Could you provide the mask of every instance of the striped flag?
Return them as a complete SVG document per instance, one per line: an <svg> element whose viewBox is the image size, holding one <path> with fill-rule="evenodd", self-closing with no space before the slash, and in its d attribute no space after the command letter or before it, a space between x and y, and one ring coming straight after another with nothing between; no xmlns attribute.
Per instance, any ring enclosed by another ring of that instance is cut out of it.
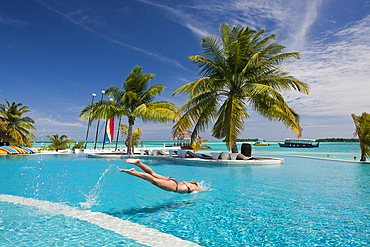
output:
<svg viewBox="0 0 370 247"><path fill-rule="evenodd" d="M106 134L104 139L104 143L106 144L110 144L113 140L114 132L114 118L112 118L108 120L106 126Z"/></svg>

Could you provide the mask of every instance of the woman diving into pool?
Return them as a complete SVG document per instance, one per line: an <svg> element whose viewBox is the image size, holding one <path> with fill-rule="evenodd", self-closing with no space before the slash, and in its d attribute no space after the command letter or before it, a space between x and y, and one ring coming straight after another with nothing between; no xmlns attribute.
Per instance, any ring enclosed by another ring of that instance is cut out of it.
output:
<svg viewBox="0 0 370 247"><path fill-rule="evenodd" d="M156 173L148 166L144 164L138 159L126 159L127 163L136 165L145 172L137 172L134 168L128 169L123 169L119 171L144 179L148 181L154 185L164 190L169 191L185 194L186 193L190 193L194 191L202 191L202 189L198 186L197 182L193 180L189 181L178 182L178 181L171 177L166 177Z"/></svg>

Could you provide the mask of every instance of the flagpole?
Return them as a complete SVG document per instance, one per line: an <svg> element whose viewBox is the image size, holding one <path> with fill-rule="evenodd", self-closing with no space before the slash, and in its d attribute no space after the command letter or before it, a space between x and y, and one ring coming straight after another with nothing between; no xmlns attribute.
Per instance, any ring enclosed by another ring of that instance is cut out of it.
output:
<svg viewBox="0 0 370 247"><path fill-rule="evenodd" d="M89 117L88 120L88 126L86 134L85 144L84 149L86 149L88 140L88 136L90 127L90 121L91 117ZM94 99L94 97L97 95L94 93L92 93L92 98L91 105L93 105Z"/></svg>
<svg viewBox="0 0 370 247"><path fill-rule="evenodd" d="M104 137L103 135L103 140L102 149L104 149L105 144L105 140L107 133L107 128L108 120L106 120L105 128Z"/></svg>
<svg viewBox="0 0 370 247"><path fill-rule="evenodd" d="M118 126L117 133L116 142L115 151L117 151L118 141L120 130L119 128L121 124L121 121L122 117L120 117Z"/></svg>
<svg viewBox="0 0 370 247"><path fill-rule="evenodd" d="M103 150L105 146L105 140L107 133L107 128L109 119L112 119L110 118L108 119L106 119L105 130L103 137L103 141L102 148ZM114 99L110 98L110 101L113 102L113 100ZM108 139L110 139L109 137Z"/></svg>
<svg viewBox="0 0 370 247"><path fill-rule="evenodd" d="M98 120L96 131L96 133L94 145L94 149L96 149L98 134L100 120ZM103 96L105 92L104 90L100 91L102 92L101 101L103 98Z"/></svg>

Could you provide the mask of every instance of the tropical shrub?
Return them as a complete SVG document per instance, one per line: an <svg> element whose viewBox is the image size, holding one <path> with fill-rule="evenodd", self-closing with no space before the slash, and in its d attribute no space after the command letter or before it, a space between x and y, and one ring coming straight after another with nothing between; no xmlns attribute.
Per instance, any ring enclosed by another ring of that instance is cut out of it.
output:
<svg viewBox="0 0 370 247"><path fill-rule="evenodd" d="M209 142L209 140L207 139L199 139L201 140L193 141L192 143L193 151L196 152L204 146L202 144L205 142Z"/></svg>
<svg viewBox="0 0 370 247"><path fill-rule="evenodd" d="M142 138L143 131L141 129L137 128L136 130L132 131L132 136L131 143L132 141L132 146L138 147L140 145ZM128 139L128 126L121 124L119 127L120 133L121 131L121 136L127 139Z"/></svg>
<svg viewBox="0 0 370 247"><path fill-rule="evenodd" d="M61 150L68 149L74 141L74 139L68 139L67 140L68 136L64 135L59 136L59 134L57 134L50 136L45 136L53 143L48 146L51 150L57 150L55 151Z"/></svg>
<svg viewBox="0 0 370 247"><path fill-rule="evenodd" d="M77 142L73 145L72 149L84 149L85 143L83 142Z"/></svg>

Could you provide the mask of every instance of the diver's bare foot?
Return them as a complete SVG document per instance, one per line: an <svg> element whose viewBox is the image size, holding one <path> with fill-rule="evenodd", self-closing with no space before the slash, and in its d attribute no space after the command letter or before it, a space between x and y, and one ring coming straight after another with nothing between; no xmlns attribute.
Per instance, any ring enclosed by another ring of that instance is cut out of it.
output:
<svg viewBox="0 0 370 247"><path fill-rule="evenodd" d="M126 163L137 165L140 163L140 159L132 159L128 158L130 159L126 159Z"/></svg>
<svg viewBox="0 0 370 247"><path fill-rule="evenodd" d="M130 174L131 174L136 171L135 168L130 168L132 169L121 169L120 172L124 172Z"/></svg>

